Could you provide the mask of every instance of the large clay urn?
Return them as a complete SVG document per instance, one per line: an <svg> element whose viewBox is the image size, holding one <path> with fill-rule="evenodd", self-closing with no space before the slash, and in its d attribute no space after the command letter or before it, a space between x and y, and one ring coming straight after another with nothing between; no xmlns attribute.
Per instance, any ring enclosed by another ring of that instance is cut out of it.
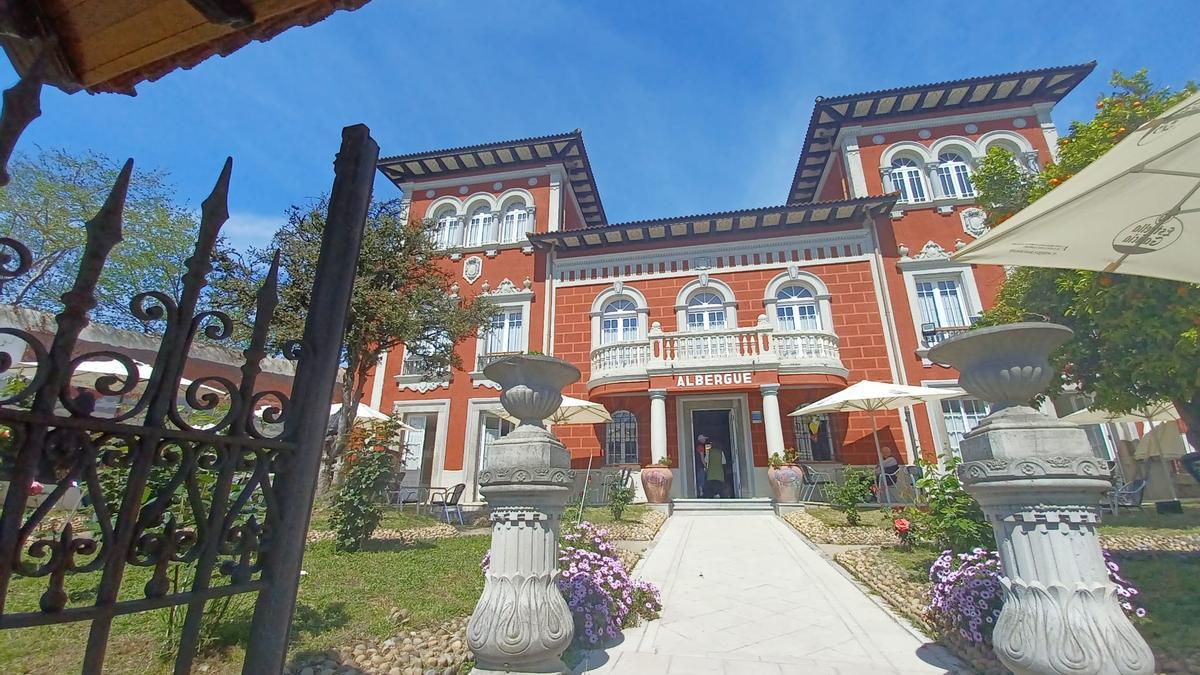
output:
<svg viewBox="0 0 1200 675"><path fill-rule="evenodd" d="M640 478L648 503L662 504L669 503L673 478L673 473L669 467L656 464L645 467L641 470Z"/></svg>
<svg viewBox="0 0 1200 675"><path fill-rule="evenodd" d="M785 464L778 467L768 467L768 481L773 498L776 503L798 503L801 497L803 482L803 469L797 465Z"/></svg>

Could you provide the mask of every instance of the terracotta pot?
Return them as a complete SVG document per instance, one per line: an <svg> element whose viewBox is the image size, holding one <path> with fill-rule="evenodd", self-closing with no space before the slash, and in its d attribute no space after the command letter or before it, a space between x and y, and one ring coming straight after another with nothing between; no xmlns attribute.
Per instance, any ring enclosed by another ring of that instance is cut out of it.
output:
<svg viewBox="0 0 1200 675"><path fill-rule="evenodd" d="M673 478L671 469L663 466L648 466L641 469L640 478L648 503L669 503Z"/></svg>
<svg viewBox="0 0 1200 675"><path fill-rule="evenodd" d="M778 503L798 503L801 497L803 482L803 469L795 465L784 465L777 468L772 467L768 469L768 480L774 501Z"/></svg>

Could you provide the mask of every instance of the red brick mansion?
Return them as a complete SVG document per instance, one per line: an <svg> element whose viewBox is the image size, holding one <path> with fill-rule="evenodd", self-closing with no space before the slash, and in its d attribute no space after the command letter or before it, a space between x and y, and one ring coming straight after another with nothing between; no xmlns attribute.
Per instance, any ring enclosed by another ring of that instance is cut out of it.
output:
<svg viewBox="0 0 1200 675"><path fill-rule="evenodd" d="M386 157L380 171L403 191L411 217L435 219L460 296L488 295L501 309L487 330L459 346L466 371L430 379L396 349L378 367L364 402L397 415L419 430L408 437L415 452L406 482L437 485L468 484L467 501L478 500L474 477L486 463L490 442L510 429L499 415L498 387L481 372L491 359L532 350L566 359L580 368L583 379L565 393L605 405L612 423L555 427L579 466L644 465L666 454L676 461L675 496L696 496L692 447L701 432L732 451L736 497L765 496L767 457L792 446L811 464L871 464L876 460L868 417L851 413L789 418L794 409L862 379L930 386L953 385L957 374L924 358L929 346L966 328L993 300L1003 269L952 263L947 255L985 231L970 177L976 162L993 146L1005 147L1029 171L1052 159L1057 137L1050 110L1092 71L1091 63L817 99L786 199L779 206L621 223L608 222L580 132ZM987 410L979 400L959 399L879 415L880 439L904 458L947 456Z"/></svg>

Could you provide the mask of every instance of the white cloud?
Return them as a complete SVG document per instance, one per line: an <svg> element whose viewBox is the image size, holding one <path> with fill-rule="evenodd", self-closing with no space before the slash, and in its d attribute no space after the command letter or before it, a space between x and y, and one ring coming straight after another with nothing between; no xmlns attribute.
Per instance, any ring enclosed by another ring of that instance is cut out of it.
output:
<svg viewBox="0 0 1200 675"><path fill-rule="evenodd" d="M282 215L267 215L248 212L233 212L221 230L232 246L243 253L251 247L263 248L268 244L276 231L284 224L285 220Z"/></svg>

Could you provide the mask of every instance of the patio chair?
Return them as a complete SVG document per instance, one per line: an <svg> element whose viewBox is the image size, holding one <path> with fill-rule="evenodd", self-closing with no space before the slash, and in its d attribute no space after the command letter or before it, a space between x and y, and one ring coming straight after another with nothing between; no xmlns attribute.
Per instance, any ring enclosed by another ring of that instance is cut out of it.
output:
<svg viewBox="0 0 1200 675"><path fill-rule="evenodd" d="M422 491L428 489L423 487L410 486L408 487L399 487L389 493L389 501L394 505L399 505L401 513L405 507L410 504L414 506L415 512L419 514L421 506L426 502L422 497Z"/></svg>
<svg viewBox="0 0 1200 675"><path fill-rule="evenodd" d="M1141 509L1144 493L1147 483L1146 479L1137 479L1116 490L1114 494L1114 505L1120 507Z"/></svg>
<svg viewBox="0 0 1200 675"><path fill-rule="evenodd" d="M465 483L459 483L450 488L434 488L431 492L431 497L429 503L434 513L440 507L448 525L451 523L451 512L456 513L460 526L465 524L460 502L466 487Z"/></svg>
<svg viewBox="0 0 1200 675"><path fill-rule="evenodd" d="M833 482L832 476L828 473L815 470L811 465L801 464L802 474L802 490L801 501L809 502L817 490L820 489L823 497L825 494L825 488L824 486Z"/></svg>

